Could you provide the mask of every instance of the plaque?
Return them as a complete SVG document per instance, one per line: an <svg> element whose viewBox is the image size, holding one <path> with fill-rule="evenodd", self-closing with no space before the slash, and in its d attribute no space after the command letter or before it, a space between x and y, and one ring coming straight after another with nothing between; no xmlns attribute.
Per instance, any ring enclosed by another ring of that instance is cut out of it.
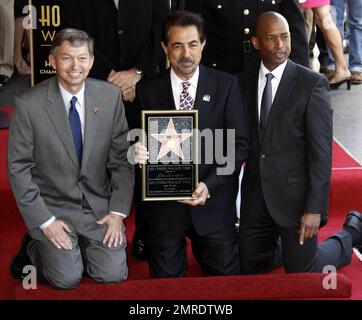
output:
<svg viewBox="0 0 362 320"><path fill-rule="evenodd" d="M183 111L153 111L142 111L142 128L144 133L143 142L149 153L149 158L147 163L143 165L142 172L142 199L145 201L177 200L192 199L192 193L198 183L198 151L198 114L197 110Z"/></svg>

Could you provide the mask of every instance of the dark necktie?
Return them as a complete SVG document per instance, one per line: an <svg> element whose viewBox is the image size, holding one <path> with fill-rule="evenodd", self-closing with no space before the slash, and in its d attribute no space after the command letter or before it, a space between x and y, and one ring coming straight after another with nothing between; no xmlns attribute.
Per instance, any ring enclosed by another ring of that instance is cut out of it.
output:
<svg viewBox="0 0 362 320"><path fill-rule="evenodd" d="M266 127L268 119L272 104L272 86L271 82L274 77L272 73L267 73L266 75L267 81L263 92L261 104L260 115L260 131L262 135Z"/></svg>
<svg viewBox="0 0 362 320"><path fill-rule="evenodd" d="M76 105L77 99L74 95L71 100L71 106L69 110L69 114L68 117L73 137L73 139L79 163L80 164L81 164L82 156L82 148L83 150L82 141L82 136L81 125L79 115L76 109Z"/></svg>
<svg viewBox="0 0 362 320"><path fill-rule="evenodd" d="M188 91L188 89L191 84L192 83L186 82L182 82L183 90L181 93L180 98L180 110L189 110L193 108L194 102L191 96Z"/></svg>

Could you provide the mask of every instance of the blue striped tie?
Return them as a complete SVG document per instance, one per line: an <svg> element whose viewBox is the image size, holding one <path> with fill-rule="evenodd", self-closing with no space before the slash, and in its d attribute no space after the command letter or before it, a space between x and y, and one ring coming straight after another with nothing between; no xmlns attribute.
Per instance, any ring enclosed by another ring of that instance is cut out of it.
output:
<svg viewBox="0 0 362 320"><path fill-rule="evenodd" d="M69 114L68 117L73 137L73 139L78 159L80 165L81 165L82 155L82 151L83 147L82 142L82 136L81 125L79 115L76 109L76 105L77 99L74 95L71 100L71 106L69 110Z"/></svg>

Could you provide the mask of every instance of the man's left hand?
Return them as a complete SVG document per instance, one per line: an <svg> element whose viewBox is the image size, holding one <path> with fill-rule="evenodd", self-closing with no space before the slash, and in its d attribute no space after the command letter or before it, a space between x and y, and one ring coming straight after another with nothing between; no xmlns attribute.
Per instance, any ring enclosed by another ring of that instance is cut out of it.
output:
<svg viewBox="0 0 362 320"><path fill-rule="evenodd" d="M307 212L305 212L302 217L301 219L299 233L299 241L300 245L303 245L304 241L315 236L317 236L320 224L321 219L321 215Z"/></svg>
<svg viewBox="0 0 362 320"><path fill-rule="evenodd" d="M107 81L112 83L120 87L122 91L123 92L128 89L133 88L136 86L137 82L141 80L142 75L137 73L135 68L133 68L128 70L115 72L111 73L108 78Z"/></svg>
<svg viewBox="0 0 362 320"><path fill-rule="evenodd" d="M123 218L122 216L111 213L109 213L102 219L96 222L101 225L106 223L107 225L107 230L105 236L103 240L103 244L108 244L108 248L112 246L116 247L121 244L122 244L123 240L124 240L122 234L123 222Z"/></svg>
<svg viewBox="0 0 362 320"><path fill-rule="evenodd" d="M209 192L207 187L204 182L200 182L197 187L194 191L192 195L193 199L194 197L195 199L185 200L181 200L178 202L185 204L193 206L202 205L204 205L209 195Z"/></svg>
<svg viewBox="0 0 362 320"><path fill-rule="evenodd" d="M122 100L124 101L133 102L135 98L136 94L136 92L135 87L131 87L126 89L125 90L121 89L122 93Z"/></svg>

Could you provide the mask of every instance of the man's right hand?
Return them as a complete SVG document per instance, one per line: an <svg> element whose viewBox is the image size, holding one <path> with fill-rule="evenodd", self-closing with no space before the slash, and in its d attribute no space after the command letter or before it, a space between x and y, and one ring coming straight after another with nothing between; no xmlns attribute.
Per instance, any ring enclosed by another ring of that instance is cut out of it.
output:
<svg viewBox="0 0 362 320"><path fill-rule="evenodd" d="M63 249L70 250L72 249L72 244L70 238L68 234L69 233L71 232L68 226L63 221L59 220L56 219L48 226L43 230L43 232L46 237L53 245L59 249Z"/></svg>
<svg viewBox="0 0 362 320"><path fill-rule="evenodd" d="M145 147L140 143L138 141L135 145L135 156L134 154L135 159L135 163L141 164L145 164L149 158L149 152L148 152L146 147Z"/></svg>

